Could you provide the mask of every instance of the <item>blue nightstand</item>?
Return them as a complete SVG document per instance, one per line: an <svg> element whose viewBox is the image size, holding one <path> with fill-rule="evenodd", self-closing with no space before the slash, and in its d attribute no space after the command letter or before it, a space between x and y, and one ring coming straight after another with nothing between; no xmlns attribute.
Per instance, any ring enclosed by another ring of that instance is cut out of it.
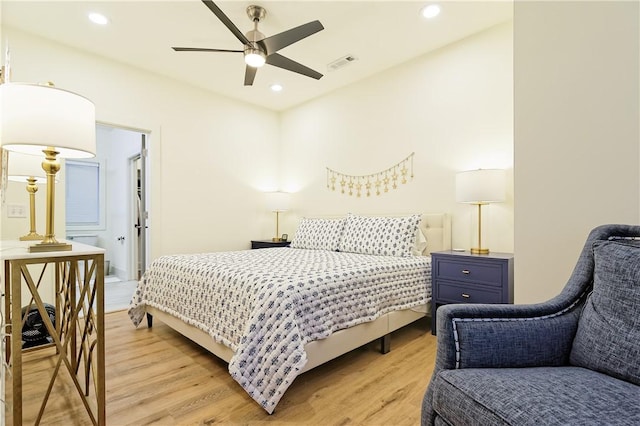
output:
<svg viewBox="0 0 640 426"><path fill-rule="evenodd" d="M514 254L508 253L473 254L468 252L444 251L432 253L432 318L431 322L432 334L436 335L436 311L439 306L451 303L513 303L514 299Z"/></svg>

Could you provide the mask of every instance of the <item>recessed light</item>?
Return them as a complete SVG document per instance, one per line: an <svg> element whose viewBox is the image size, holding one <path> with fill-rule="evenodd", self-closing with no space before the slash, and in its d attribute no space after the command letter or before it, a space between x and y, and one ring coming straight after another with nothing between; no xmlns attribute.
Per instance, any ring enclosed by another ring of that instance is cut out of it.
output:
<svg viewBox="0 0 640 426"><path fill-rule="evenodd" d="M421 13L424 18L430 19L435 17L439 14L441 10L439 5L435 4L431 4L426 6L421 9Z"/></svg>
<svg viewBox="0 0 640 426"><path fill-rule="evenodd" d="M270 87L272 91L277 92L279 92L283 90L283 86L279 84L275 83L277 84L272 84Z"/></svg>
<svg viewBox="0 0 640 426"><path fill-rule="evenodd" d="M88 16L91 21L96 24L101 25L106 25L109 21L107 17L99 13L91 12Z"/></svg>

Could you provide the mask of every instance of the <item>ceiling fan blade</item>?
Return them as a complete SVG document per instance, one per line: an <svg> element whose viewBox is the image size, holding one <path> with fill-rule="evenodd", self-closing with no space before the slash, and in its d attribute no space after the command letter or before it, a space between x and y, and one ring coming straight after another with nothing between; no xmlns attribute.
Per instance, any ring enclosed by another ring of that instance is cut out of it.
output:
<svg viewBox="0 0 640 426"><path fill-rule="evenodd" d="M277 53L274 53L267 56L266 63L271 65L307 76L316 79L320 79L323 75L320 73L301 64L283 56Z"/></svg>
<svg viewBox="0 0 640 426"><path fill-rule="evenodd" d="M257 68L246 65L244 84L246 86L252 86L254 81L257 70Z"/></svg>
<svg viewBox="0 0 640 426"><path fill-rule="evenodd" d="M247 38L233 23L212 0L202 0L203 2L218 18L243 44L243 45L250 44L250 42Z"/></svg>
<svg viewBox="0 0 640 426"><path fill-rule="evenodd" d="M228 52L243 53L243 51L241 50L232 50L222 49L202 48L180 47L173 47L171 48L175 51L186 51L207 52Z"/></svg>
<svg viewBox="0 0 640 426"><path fill-rule="evenodd" d="M258 42L265 47L268 55L274 53L281 49L320 31L324 29L323 25L317 20L316 20L266 38Z"/></svg>

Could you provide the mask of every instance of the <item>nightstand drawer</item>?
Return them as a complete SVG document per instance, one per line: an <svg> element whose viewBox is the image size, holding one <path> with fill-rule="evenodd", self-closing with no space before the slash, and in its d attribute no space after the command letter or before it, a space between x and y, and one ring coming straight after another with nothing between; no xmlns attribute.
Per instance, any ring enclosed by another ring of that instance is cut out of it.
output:
<svg viewBox="0 0 640 426"><path fill-rule="evenodd" d="M471 285L462 285L451 283L440 282L437 288L438 293L436 296L439 301L450 303L499 303L502 301L501 290L492 288L481 288Z"/></svg>
<svg viewBox="0 0 640 426"><path fill-rule="evenodd" d="M467 261L462 262L454 260L450 260L438 259L436 274L437 278L495 286L501 288L503 281L503 270L501 263L492 263L488 262L476 263Z"/></svg>

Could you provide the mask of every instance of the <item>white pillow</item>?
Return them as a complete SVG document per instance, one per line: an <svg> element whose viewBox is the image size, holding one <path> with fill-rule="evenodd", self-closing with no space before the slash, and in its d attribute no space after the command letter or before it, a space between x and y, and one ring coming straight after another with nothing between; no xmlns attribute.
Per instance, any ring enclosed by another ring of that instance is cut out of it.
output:
<svg viewBox="0 0 640 426"><path fill-rule="evenodd" d="M291 243L289 247L301 249L312 249L336 251L344 226L344 218L338 219L303 218L298 227Z"/></svg>
<svg viewBox="0 0 640 426"><path fill-rule="evenodd" d="M420 228L417 229L412 247L412 255L416 256L420 256L424 255L424 251L427 247L428 243L426 237Z"/></svg>
<svg viewBox="0 0 640 426"><path fill-rule="evenodd" d="M345 221L345 226L338 247L338 251L368 254L405 257L412 256L412 248L416 239L416 232L421 221L421 214L399 217L373 217L353 215L348 215Z"/></svg>

